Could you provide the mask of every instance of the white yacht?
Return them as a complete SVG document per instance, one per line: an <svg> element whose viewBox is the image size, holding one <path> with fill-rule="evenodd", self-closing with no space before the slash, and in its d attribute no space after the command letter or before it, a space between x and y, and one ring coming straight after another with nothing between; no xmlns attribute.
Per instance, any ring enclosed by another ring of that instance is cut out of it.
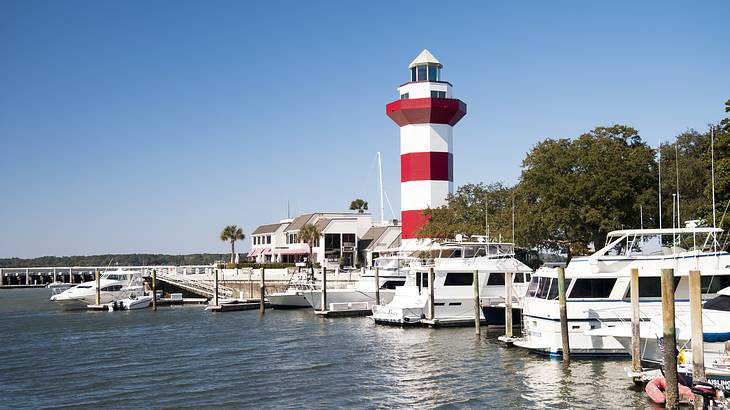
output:
<svg viewBox="0 0 730 410"><path fill-rule="evenodd" d="M661 312L661 290L660 281L661 269L674 268L675 299L677 307L688 304L688 271L701 270L703 298L713 298L718 291L730 285L730 254L720 250L715 237L723 230L716 228L673 228L668 229L646 229L620 230L609 233L605 246L590 256L573 258L565 269L569 339L572 356L627 356L623 346L613 336L591 335L585 331L631 320L630 297L630 271L635 268L639 270L640 303L642 315L651 316L656 312ZM513 343L518 346L553 357L562 355L556 269L540 268L533 276L524 300L523 317L523 337Z"/></svg>
<svg viewBox="0 0 730 410"><path fill-rule="evenodd" d="M438 248L438 255L434 260L434 317L430 324L451 325L474 323L474 310L473 271L478 271L480 304L485 305L494 305L504 301L505 291L505 272L513 272L515 279L513 285L517 296L522 296L526 290L527 282L523 279L533 271L514 257L514 245L510 243L496 243L484 240L473 242L452 242L441 244ZM409 325L421 324L426 319L430 294L428 279L428 270L425 266L408 270L406 285L396 288L393 300L373 307L373 319L380 324ZM480 319L485 319L480 308Z"/></svg>
<svg viewBox="0 0 730 410"><path fill-rule="evenodd" d="M705 364L711 364L726 360L728 354L725 342L730 341L730 287L718 291L716 297L704 302L702 314ZM663 363L663 324L661 311L654 311L652 316L641 315L640 330L641 344L641 361L643 366L657 368ZM691 363L691 342L692 332L690 310L688 303L675 307L675 320L676 336L678 347L682 354L683 361ZM609 323L597 329L587 331L586 334L593 336L611 336L620 342L627 354L631 354L632 342L632 326L630 321L618 323ZM626 313L616 311L616 316L625 316Z"/></svg>
<svg viewBox="0 0 730 410"><path fill-rule="evenodd" d="M347 305L353 305L360 309L370 309L375 303L376 294L375 289L375 269L378 269L379 283L379 291L381 303L389 303L393 298L396 287L404 285L406 281L406 268L420 264L420 260L414 257L396 256L383 256L374 260L374 266L364 274L350 287L338 289L334 288L327 288L327 300L328 308L347 309ZM310 305L316 310L321 310L321 289L311 289L304 292L304 296Z"/></svg>
<svg viewBox="0 0 730 410"><path fill-rule="evenodd" d="M312 307L305 297L305 293L314 289L313 281L307 279L306 274L301 274L297 277L292 279L289 285L285 291L268 294L266 296L274 309L286 309L307 308Z"/></svg>
<svg viewBox="0 0 730 410"><path fill-rule="evenodd" d="M129 298L132 295L142 296L144 293L143 281L141 272L137 271L128 271L119 269L114 271L107 271L102 273L100 279L100 304L106 304L117 300ZM81 309L85 309L88 305L96 303L96 281L87 281L52 296L50 300L57 303L66 310Z"/></svg>

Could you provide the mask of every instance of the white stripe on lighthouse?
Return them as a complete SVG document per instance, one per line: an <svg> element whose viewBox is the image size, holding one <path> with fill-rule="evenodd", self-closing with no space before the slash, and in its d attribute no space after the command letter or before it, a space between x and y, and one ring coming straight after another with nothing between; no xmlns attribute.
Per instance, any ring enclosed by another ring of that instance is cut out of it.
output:
<svg viewBox="0 0 730 410"><path fill-rule="evenodd" d="M446 205L446 198L449 193L453 191L453 181L443 181L423 180L421 181L410 181L401 183L401 211L425 209L429 207L433 208Z"/></svg>
<svg viewBox="0 0 730 410"><path fill-rule="evenodd" d="M400 142L401 154L420 152L448 152L452 153L452 143L453 127L447 124L440 124L426 123L424 124L412 124L406 125L400 128Z"/></svg>

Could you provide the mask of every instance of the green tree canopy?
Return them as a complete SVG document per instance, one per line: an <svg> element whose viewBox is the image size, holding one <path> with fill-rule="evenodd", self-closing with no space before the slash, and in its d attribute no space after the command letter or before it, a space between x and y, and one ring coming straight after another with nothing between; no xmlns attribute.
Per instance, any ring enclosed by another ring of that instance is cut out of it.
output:
<svg viewBox="0 0 730 410"><path fill-rule="evenodd" d="M359 198L352 201L351 201L349 209L352 210L356 210L360 213L362 213L366 210L368 210L368 202L362 199Z"/></svg>
<svg viewBox="0 0 730 410"><path fill-rule="evenodd" d="M639 207L644 204L645 224L651 219L651 204L657 204L655 185L656 167L654 150L645 143L634 128L622 125L615 125L610 127L598 127L574 139L548 139L536 145L523 161L523 170L516 194L521 203L520 210L518 237L529 245L556 249L565 248L570 254L586 252L590 242L602 247L609 231L625 227L639 227Z"/></svg>

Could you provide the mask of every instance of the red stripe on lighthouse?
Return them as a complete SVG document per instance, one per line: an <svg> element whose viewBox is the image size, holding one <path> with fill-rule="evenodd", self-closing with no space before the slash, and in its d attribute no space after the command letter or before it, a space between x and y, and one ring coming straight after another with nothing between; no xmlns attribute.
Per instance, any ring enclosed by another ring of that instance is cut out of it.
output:
<svg viewBox="0 0 730 410"><path fill-rule="evenodd" d="M430 180L445 181L453 181L453 157L451 153L445 152L418 152L416 153L409 153L401 155L401 182Z"/></svg>
<svg viewBox="0 0 730 410"><path fill-rule="evenodd" d="M428 218L423 215L423 210L409 210L401 212L402 224L402 233L401 235L402 239L408 239L417 238L417 234L421 227L427 223L428 223Z"/></svg>
<svg viewBox="0 0 730 410"><path fill-rule="evenodd" d="M386 114L395 122L400 126L411 124L418 124L433 123L455 125L466 113L466 104L458 99L426 98L419 98L417 99L405 99L397 100L386 105Z"/></svg>

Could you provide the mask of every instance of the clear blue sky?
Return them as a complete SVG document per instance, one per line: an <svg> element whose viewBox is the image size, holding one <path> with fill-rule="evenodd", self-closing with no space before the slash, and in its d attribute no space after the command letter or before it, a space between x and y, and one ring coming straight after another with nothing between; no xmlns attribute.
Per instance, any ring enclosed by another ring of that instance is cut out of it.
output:
<svg viewBox="0 0 730 410"><path fill-rule="evenodd" d="M295 213L319 210L345 210L351 199L362 196L378 212L376 152L382 151L386 191L399 211L399 130L384 113L384 105L397 97L396 87L408 79L407 64L425 47L444 63L444 78L453 83L455 95L468 104L468 114L454 130L455 182L517 182L522 159L534 144L547 137L575 136L596 126L623 123L634 126L654 145L689 128L700 129L723 116L723 103L730 97L730 54L728 48L730 2L543 2L436 2L50 1L4 0L0 6L0 257L141 252L227 252L217 235L225 224L239 224L248 234L258 225L285 217L288 198Z"/></svg>

